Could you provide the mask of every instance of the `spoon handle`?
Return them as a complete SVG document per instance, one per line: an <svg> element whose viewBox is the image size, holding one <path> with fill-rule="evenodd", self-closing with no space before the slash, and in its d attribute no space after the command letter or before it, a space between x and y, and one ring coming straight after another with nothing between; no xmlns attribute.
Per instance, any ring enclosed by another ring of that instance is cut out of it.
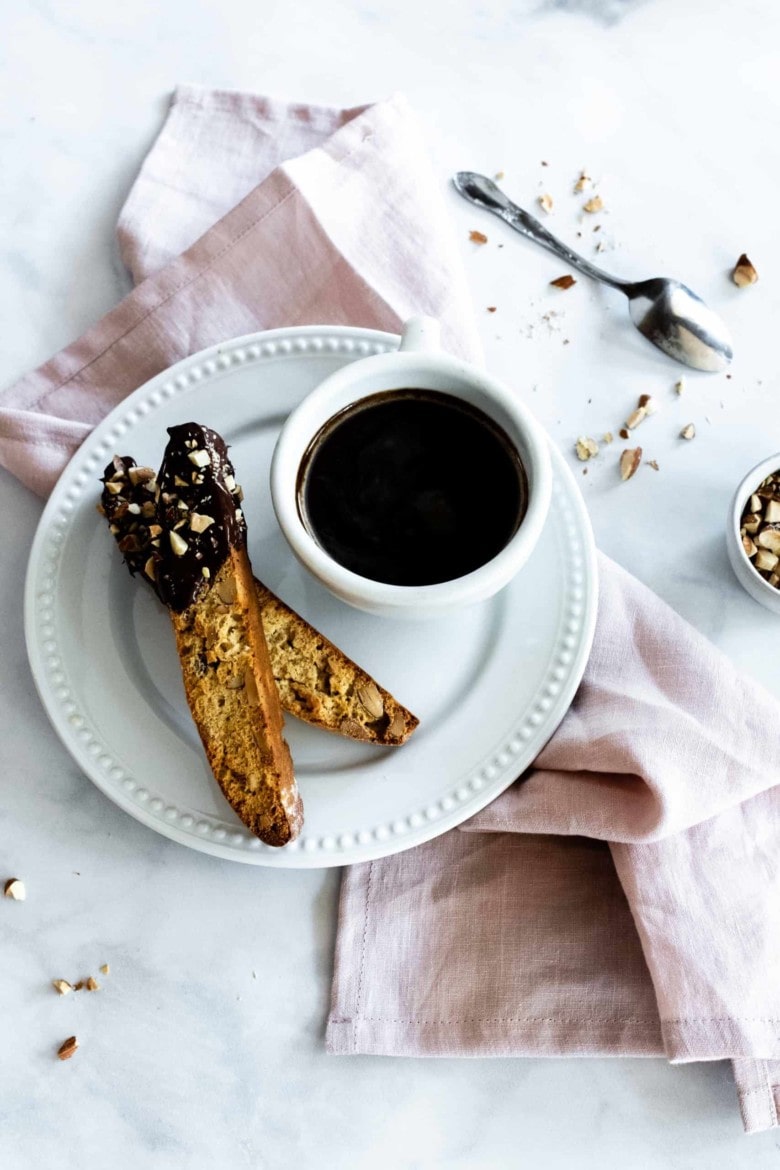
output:
<svg viewBox="0 0 780 1170"><path fill-rule="evenodd" d="M532 240L553 253L586 276L624 292L627 296L632 286L631 282L618 279L592 264L554 236L536 219L510 200L491 179L473 172L463 171L456 174L453 181L458 192L471 203L495 214L520 234Z"/></svg>

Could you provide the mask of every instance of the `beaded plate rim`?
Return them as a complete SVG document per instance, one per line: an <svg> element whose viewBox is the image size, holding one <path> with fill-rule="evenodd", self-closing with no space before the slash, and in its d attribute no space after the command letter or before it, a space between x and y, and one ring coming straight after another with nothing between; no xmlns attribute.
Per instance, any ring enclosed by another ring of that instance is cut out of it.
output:
<svg viewBox="0 0 780 1170"><path fill-rule="evenodd" d="M371 860L421 844L462 823L505 790L530 763L561 722L581 680L591 648L595 626L598 587L595 548L590 521L573 474L553 443L553 501L567 538L566 578L563 587L565 606L549 668L533 699L493 753L441 798L391 822L350 829L336 836L306 833L282 849L269 848L240 826L166 803L148 784L139 782L89 724L69 681L55 626L56 590L61 557L80 501L125 433L166 401L230 367L329 352L355 358L396 350L400 339L394 334L344 326L306 326L264 331L229 340L189 356L147 382L116 407L79 448L61 476L40 519L29 558L25 590L25 629L28 657L41 701L56 732L78 765L106 796L137 820L174 841L206 853L251 864L295 868L320 868Z"/></svg>

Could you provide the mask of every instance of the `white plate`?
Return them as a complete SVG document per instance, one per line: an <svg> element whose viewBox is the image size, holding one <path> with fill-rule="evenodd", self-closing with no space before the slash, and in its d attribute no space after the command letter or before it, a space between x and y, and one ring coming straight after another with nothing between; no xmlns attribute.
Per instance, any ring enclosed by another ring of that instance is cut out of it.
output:
<svg viewBox="0 0 780 1170"><path fill-rule="evenodd" d="M282 867L323 867L368 860L417 845L460 823L496 797L527 767L560 722L582 677L593 635L598 590L590 522L572 475L554 448L554 505L532 560L499 596L477 607L430 623L397 622L362 614L338 602L297 564L280 534L269 499L268 472L276 435L287 413L322 379L351 359L396 348L399 338L380 332L331 326L282 329L239 338L185 359L132 394L94 431L63 473L41 518L27 570L25 621L28 651L38 691L53 725L78 764L110 799L148 827L186 846L233 860ZM222 797L208 767L187 709L168 617L149 589L131 579L95 506L103 467L116 451L158 467L168 426L192 419L213 426L229 441L238 477L244 488L251 557L256 574L374 675L421 718L420 727L404 748L382 749L333 736L288 718L286 728L306 809L301 839L282 849L267 848L245 830Z"/></svg>

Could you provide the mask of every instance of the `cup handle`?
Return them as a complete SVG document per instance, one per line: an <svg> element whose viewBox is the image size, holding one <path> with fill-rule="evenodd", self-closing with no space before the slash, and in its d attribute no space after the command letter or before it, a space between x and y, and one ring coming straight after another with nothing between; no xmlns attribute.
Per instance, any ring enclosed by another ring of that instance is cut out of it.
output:
<svg viewBox="0 0 780 1170"><path fill-rule="evenodd" d="M399 351L406 352L435 352L441 350L440 329L440 322L434 318L427 316L411 317L404 323Z"/></svg>

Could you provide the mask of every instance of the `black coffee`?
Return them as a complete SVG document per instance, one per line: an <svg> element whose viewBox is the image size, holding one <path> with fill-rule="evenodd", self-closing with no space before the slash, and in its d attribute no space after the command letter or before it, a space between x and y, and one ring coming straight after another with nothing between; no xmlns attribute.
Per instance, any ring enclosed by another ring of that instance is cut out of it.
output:
<svg viewBox="0 0 780 1170"><path fill-rule="evenodd" d="M424 390L407 389L376 394L333 416L313 439L302 461L298 482L298 506L302 521L320 545L341 565L365 577L385 583L408 586L434 584L459 578L484 565L502 550L518 528L527 506L527 481L519 456L505 432L481 411L450 395Z"/></svg>

